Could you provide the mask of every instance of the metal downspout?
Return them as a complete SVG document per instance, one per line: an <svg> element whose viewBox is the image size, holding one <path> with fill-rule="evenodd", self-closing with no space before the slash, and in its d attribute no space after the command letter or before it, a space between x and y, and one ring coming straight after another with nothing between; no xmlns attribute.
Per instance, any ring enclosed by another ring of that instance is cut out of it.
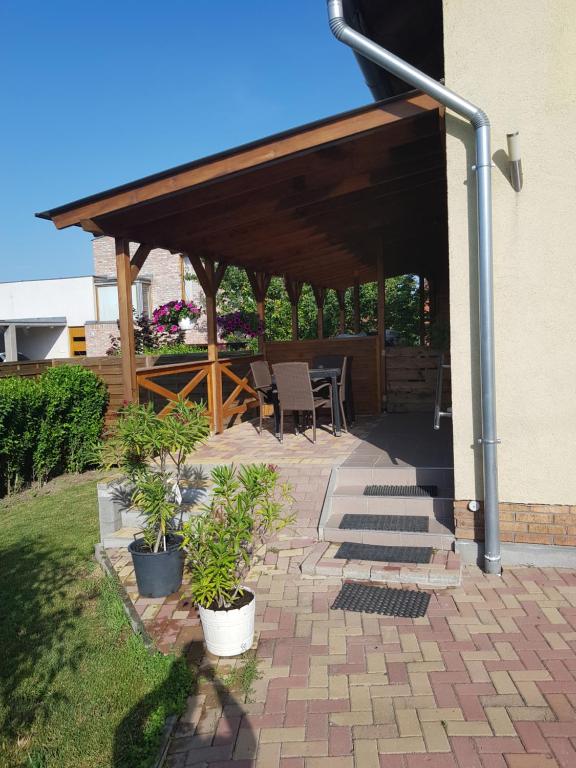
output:
<svg viewBox="0 0 576 768"><path fill-rule="evenodd" d="M405 82L429 95L471 123L475 131L476 164L475 169L477 192L478 226L479 329L482 427L482 436L479 440L483 452L485 541L484 568L487 573L497 574L501 572L497 454L494 333L493 302L491 158L490 137L490 122L485 112L424 73L356 31L345 22L343 0L327 0L330 27L336 38L350 47L357 53L375 63Z"/></svg>

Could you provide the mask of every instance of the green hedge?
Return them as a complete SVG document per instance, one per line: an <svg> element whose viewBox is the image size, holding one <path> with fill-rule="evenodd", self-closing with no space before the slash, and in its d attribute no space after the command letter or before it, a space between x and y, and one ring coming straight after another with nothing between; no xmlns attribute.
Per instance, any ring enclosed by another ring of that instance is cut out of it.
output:
<svg viewBox="0 0 576 768"><path fill-rule="evenodd" d="M33 480L41 482L63 472L79 472L93 464L96 447L102 431L108 398L107 388L103 381L90 370L81 366L62 366L51 368L35 379L15 377L0 379L0 495L10 492Z"/></svg>

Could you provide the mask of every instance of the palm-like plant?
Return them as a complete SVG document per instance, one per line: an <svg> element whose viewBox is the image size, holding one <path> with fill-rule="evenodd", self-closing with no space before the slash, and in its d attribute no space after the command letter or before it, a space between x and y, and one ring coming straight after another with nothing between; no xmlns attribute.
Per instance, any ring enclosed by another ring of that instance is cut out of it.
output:
<svg viewBox="0 0 576 768"><path fill-rule="evenodd" d="M161 549L166 552L168 548L167 540L174 529L173 521L176 508L176 504L171 498L171 490L166 476L160 473L143 472L136 478L134 491L132 497L132 503L142 514L146 521L142 533L147 546L152 552L157 553Z"/></svg>
<svg viewBox="0 0 576 768"><path fill-rule="evenodd" d="M112 434L103 450L102 462L106 467L118 466L129 478L133 486L132 505L142 513L146 522L143 530L144 540L151 552L166 551L168 536L176 531L174 516L181 499L180 485L184 467L189 456L209 436L209 422L204 405L179 400L163 419L154 412L152 405L129 404L124 408L117 421Z"/></svg>
<svg viewBox="0 0 576 768"><path fill-rule="evenodd" d="M191 519L183 528L184 547L191 576L191 594L196 603L205 608L231 608L243 595L243 581L257 557L258 551L268 538L292 522L293 516L285 513L285 507L292 502L289 485L280 482L277 469L271 465L259 464L244 466L237 470L232 466L219 466L212 471L213 493L210 503L205 506L201 515Z"/></svg>

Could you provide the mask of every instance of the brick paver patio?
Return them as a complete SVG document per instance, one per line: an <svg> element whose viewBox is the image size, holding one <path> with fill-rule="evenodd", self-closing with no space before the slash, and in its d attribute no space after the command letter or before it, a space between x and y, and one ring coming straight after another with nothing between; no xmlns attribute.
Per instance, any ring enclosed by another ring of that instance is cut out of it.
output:
<svg viewBox="0 0 576 768"><path fill-rule="evenodd" d="M329 609L342 583L339 577L302 574L301 565L318 547L315 530L334 458L334 441L328 434L312 452L302 437L292 437L279 449L271 436L258 437L250 425L242 425L209 442L194 458L201 462L268 460L280 465L280 472L294 485L297 519L293 529L272 544L249 582L257 592L257 641L255 645L261 675L248 701L226 689L222 681L237 661L207 657L201 663L197 694L191 698L173 736L165 763L167 768L390 768L572 768L576 765L576 572L553 569L518 569L505 571L502 577L487 576L474 567L466 567L461 588L433 591L427 617L410 621ZM201 654L202 634L196 611L184 597L142 601L136 593L130 560L124 550L108 552L147 629L161 650L182 650L198 661ZM342 456L355 449L359 435L341 437Z"/></svg>
<svg viewBox="0 0 576 768"><path fill-rule="evenodd" d="M199 695L191 700L170 748L166 766L321 768L426 768L458 766L464 768L572 768L576 763L576 573L556 570L520 569L506 572L501 578L487 576L475 569L467 569L463 588L433 593L427 617L415 620L386 618L329 609L341 583L338 579L307 579L295 573L290 560L301 557L295 551L294 558L284 554L282 567L268 566L256 578L259 641L257 651L262 677L255 685L250 703L242 703L214 693L212 684L201 686ZM206 663L225 670L231 662L213 659Z"/></svg>

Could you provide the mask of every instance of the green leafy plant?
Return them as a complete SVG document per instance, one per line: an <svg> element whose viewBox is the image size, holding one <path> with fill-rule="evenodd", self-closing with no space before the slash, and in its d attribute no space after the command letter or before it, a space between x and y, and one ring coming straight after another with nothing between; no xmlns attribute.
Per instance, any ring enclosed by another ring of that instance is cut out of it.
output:
<svg viewBox="0 0 576 768"><path fill-rule="evenodd" d="M161 550L166 552L168 548L168 539L175 529L174 518L177 506L174 500L174 494L169 482L169 478L164 474L145 471L136 478L132 501L133 506L139 510L144 517L146 522L142 531L144 540L149 550L155 553Z"/></svg>
<svg viewBox="0 0 576 768"><path fill-rule="evenodd" d="M180 399L168 414L162 418L155 413L152 405L127 404L122 410L102 450L101 463L107 470L117 465L132 481L150 466L155 467L158 472L165 475L171 462L176 483L180 483L183 468L189 455L209 436L209 421L204 403L188 403Z"/></svg>
<svg viewBox="0 0 576 768"><path fill-rule="evenodd" d="M98 445L104 424L104 414L108 399L108 392L105 383L90 370L81 366L60 366L46 370L39 379L44 395L43 417L38 436L34 459L35 476L41 480L65 471L79 472L93 463L94 448Z"/></svg>
<svg viewBox="0 0 576 768"><path fill-rule="evenodd" d="M133 507L139 510L145 518L143 537L150 552L167 551L170 537L177 531L179 524L174 517L181 502L180 486L184 467L189 455L209 436L209 422L204 404L189 404L180 399L168 414L162 418L154 412L152 405L129 404L122 411L101 453L102 464L107 468L118 466L128 477L133 485L131 501Z"/></svg>
<svg viewBox="0 0 576 768"><path fill-rule="evenodd" d="M258 667L258 659L253 651L249 651L239 659L239 664L236 666L222 679L222 683L229 689L236 691L240 691L243 695L245 701L250 701L253 691L254 683L263 677Z"/></svg>
<svg viewBox="0 0 576 768"><path fill-rule="evenodd" d="M213 492L210 502L205 506L201 515L191 518L183 527L183 546L187 554L187 562L191 578L191 596L197 604L206 608L231 608L244 594L242 584L267 539L291 523L294 518L285 510L292 502L289 485L281 482L276 466L263 464L241 466L238 470L233 466L227 465L214 468L212 472Z"/></svg>
<svg viewBox="0 0 576 768"><path fill-rule="evenodd" d="M0 495L16 491L31 481L43 482L61 472L79 472L95 464L94 456L103 428L108 396L106 384L95 374L84 366L64 366L49 369L37 378L6 377L0 380Z"/></svg>

